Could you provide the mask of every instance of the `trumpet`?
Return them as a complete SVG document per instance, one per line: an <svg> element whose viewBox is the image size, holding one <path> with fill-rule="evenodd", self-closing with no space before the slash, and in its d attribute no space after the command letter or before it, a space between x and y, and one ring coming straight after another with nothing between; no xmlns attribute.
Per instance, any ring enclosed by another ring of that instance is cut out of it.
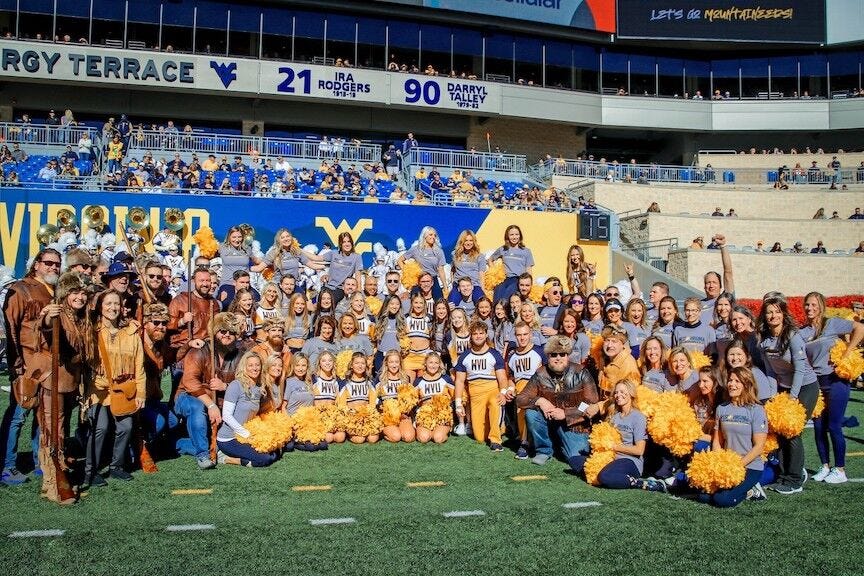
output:
<svg viewBox="0 0 864 576"><path fill-rule="evenodd" d="M95 230L97 233L101 233L105 226L106 225L105 212L100 206L89 206L83 211L82 222L84 227Z"/></svg>
<svg viewBox="0 0 864 576"><path fill-rule="evenodd" d="M243 234L243 244L248 247L251 246L255 236L255 231L254 227L247 223L242 223L237 226Z"/></svg>
<svg viewBox="0 0 864 576"><path fill-rule="evenodd" d="M126 226L136 231L140 231L149 228L150 224L150 220L149 215L145 209L141 207L132 207L129 211L126 217Z"/></svg>
<svg viewBox="0 0 864 576"><path fill-rule="evenodd" d="M57 241L59 239L60 229L56 226L52 224L43 224L38 228L36 235L37 239L42 246L46 246Z"/></svg>
<svg viewBox="0 0 864 576"><path fill-rule="evenodd" d="M61 229L72 229L74 230L77 226L77 220L74 212L65 208L58 211L57 216L57 227Z"/></svg>
<svg viewBox="0 0 864 576"><path fill-rule="evenodd" d="M176 208L169 208L165 210L163 217L165 227L174 232L178 232L184 229L185 223L185 217L182 211Z"/></svg>

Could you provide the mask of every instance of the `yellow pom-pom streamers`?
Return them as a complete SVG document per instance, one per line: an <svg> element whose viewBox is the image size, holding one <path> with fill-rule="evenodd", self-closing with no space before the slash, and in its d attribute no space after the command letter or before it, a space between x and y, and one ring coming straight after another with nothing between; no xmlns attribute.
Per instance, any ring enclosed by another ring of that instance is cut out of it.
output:
<svg viewBox="0 0 864 576"><path fill-rule="evenodd" d="M381 409L383 424L385 427L390 426L398 426L401 420L402 415L398 400L393 398L383 401Z"/></svg>
<svg viewBox="0 0 864 576"><path fill-rule="evenodd" d="M598 476L601 470L610 463L615 460L615 453L611 451L603 451L593 453L586 459L584 466L584 470L586 481L590 484L595 486L599 485Z"/></svg>
<svg viewBox="0 0 864 576"><path fill-rule="evenodd" d="M293 424L295 439L299 442L307 442L316 444L325 440L328 430L324 423L324 419L321 412L318 407L310 406L302 406L293 414Z"/></svg>
<svg viewBox="0 0 864 576"><path fill-rule="evenodd" d="M250 433L249 438L238 438L239 442L248 444L257 451L263 453L272 452L281 448L290 441L293 436L292 418L283 412L269 412L257 416L246 422L244 426Z"/></svg>
<svg viewBox="0 0 864 576"><path fill-rule="evenodd" d="M401 283L406 290L410 290L414 287L417 286L419 278L422 273L419 263L414 260L409 260L404 262L402 266Z"/></svg>
<svg viewBox="0 0 864 576"><path fill-rule="evenodd" d="M365 301L367 306L372 314L376 316L379 314L382 304L381 300L375 296L366 296Z"/></svg>
<svg viewBox="0 0 864 576"><path fill-rule="evenodd" d="M740 456L732 450L723 449L715 451L705 451L694 454L690 464L687 469L687 476L690 484L708 494L712 494L722 489L729 489L743 482L746 472Z"/></svg>
<svg viewBox="0 0 864 576"><path fill-rule="evenodd" d="M406 415L410 413L416 406L419 402L420 397L419 390L413 386L407 383L405 383L398 386L397 391L397 400L401 414Z"/></svg>
<svg viewBox="0 0 864 576"><path fill-rule="evenodd" d="M383 421L380 413L370 404L363 403L353 408L349 414L346 431L349 435L366 437L380 433L383 427Z"/></svg>
<svg viewBox="0 0 864 576"><path fill-rule="evenodd" d="M804 406L797 400L791 397L789 393L780 393L775 396L764 405L770 430L778 434L787 438L792 438L799 435L803 431L807 418L806 412Z"/></svg>
<svg viewBox="0 0 864 576"><path fill-rule="evenodd" d="M825 402L823 394L820 392L817 398L817 401L813 411L812 418L816 418L821 417L825 409Z"/></svg>
<svg viewBox="0 0 864 576"><path fill-rule="evenodd" d="M318 407L323 425L326 432L338 432L346 430L348 415L348 410L346 406L333 403L324 405Z"/></svg>
<svg viewBox="0 0 864 576"><path fill-rule="evenodd" d="M440 394L435 396L418 409L416 415L416 422L417 426L432 430L438 425L449 426L453 425L452 410L450 403L450 398L448 394Z"/></svg>
<svg viewBox="0 0 864 576"><path fill-rule="evenodd" d="M502 261L499 259L483 273L483 288L487 293L491 294L497 286L503 282L506 276L505 269Z"/></svg>
<svg viewBox="0 0 864 576"><path fill-rule="evenodd" d="M211 259L215 256L218 251L219 245L210 227L202 227L197 230L193 236L193 240L198 246L200 255L206 258Z"/></svg>
<svg viewBox="0 0 864 576"><path fill-rule="evenodd" d="M351 361L354 351L352 350L342 350L337 355L335 361L335 370L337 375L340 379L344 379L347 377L350 367Z"/></svg>
<svg viewBox="0 0 864 576"><path fill-rule="evenodd" d="M711 359L704 352L696 350L698 351L691 351L689 352L691 360L693 367L693 369L697 371L703 367L710 366L712 365Z"/></svg>
<svg viewBox="0 0 864 576"><path fill-rule="evenodd" d="M618 430L609 422L602 422L592 426L591 432L589 438L589 442L592 453L602 451L612 451L614 447L622 442L621 436Z"/></svg>
<svg viewBox="0 0 864 576"><path fill-rule="evenodd" d="M763 448L762 457L763 459L767 460L771 453L778 449L779 445L777 437L775 433L769 432L767 435L765 444Z"/></svg>
<svg viewBox="0 0 864 576"><path fill-rule="evenodd" d="M667 448L675 455L680 457L688 454L692 451L694 442L701 436L702 431L694 411L685 395L677 392L669 392L658 395L653 416L648 421L648 433L655 442Z"/></svg>
<svg viewBox="0 0 864 576"><path fill-rule="evenodd" d="M835 368L835 372L842 380L852 381L858 379L864 371L864 360L861 349L854 350L845 358L842 357L846 353L847 345L845 342L839 340L832 348L830 352L830 359Z"/></svg>

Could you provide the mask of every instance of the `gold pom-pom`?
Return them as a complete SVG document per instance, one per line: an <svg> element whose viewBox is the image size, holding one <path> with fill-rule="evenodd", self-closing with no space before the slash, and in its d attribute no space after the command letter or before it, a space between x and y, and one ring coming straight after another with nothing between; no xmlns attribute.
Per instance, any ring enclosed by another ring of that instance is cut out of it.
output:
<svg viewBox="0 0 864 576"><path fill-rule="evenodd" d="M708 494L712 494L721 489L729 489L744 481L746 471L740 456L734 451L727 449L699 452L693 455L691 462L687 469L687 475L690 485Z"/></svg>
<svg viewBox="0 0 864 576"><path fill-rule="evenodd" d="M348 375L352 358L354 351L346 349L339 352L336 357L335 362L335 369L337 376L341 379L345 379Z"/></svg>
<svg viewBox="0 0 864 576"><path fill-rule="evenodd" d="M602 367L604 363L603 356L603 339L601 335L590 332L586 332L590 340L590 356L597 367Z"/></svg>
<svg viewBox="0 0 864 576"><path fill-rule="evenodd" d="M297 409L293 416L293 423L295 439L299 442L307 442L316 444L325 440L328 431L326 427L320 410L314 406L304 406Z"/></svg>
<svg viewBox="0 0 864 576"><path fill-rule="evenodd" d="M816 404L811 417L816 418L821 417L825 409L825 403L824 398L821 392L818 395Z"/></svg>
<svg viewBox="0 0 864 576"><path fill-rule="evenodd" d="M372 314L376 316L378 315L382 306L382 301L378 297L374 296L366 296L365 301L366 305L369 309Z"/></svg>
<svg viewBox="0 0 864 576"><path fill-rule="evenodd" d="M589 438L589 442L592 453L602 451L608 451L613 450L615 446L621 443L622 439L619 431L610 422L602 422L592 426L591 432Z"/></svg>
<svg viewBox="0 0 864 576"><path fill-rule="evenodd" d="M427 402L418 408L416 415L416 422L417 426L432 430L438 425L449 426L453 425L452 411L450 403L450 396L447 394L440 394L433 397Z"/></svg>
<svg viewBox="0 0 864 576"><path fill-rule="evenodd" d="M533 302L538 305L542 304L542 300L544 295L544 291L543 286L535 284L531 287L529 294L529 299Z"/></svg>
<svg viewBox="0 0 864 576"><path fill-rule="evenodd" d="M274 268L271 266L267 266L261 273L262 277L266 280L268 281L272 280L273 276L274 276L275 272Z"/></svg>
<svg viewBox="0 0 864 576"><path fill-rule="evenodd" d="M419 389L407 383L403 383L397 387L397 400L401 414L409 414L416 406L419 402L420 396Z"/></svg>
<svg viewBox="0 0 864 576"><path fill-rule="evenodd" d="M390 426L398 426L402 417L398 400L392 398L383 401L381 409L383 424L385 427Z"/></svg>
<svg viewBox="0 0 864 576"><path fill-rule="evenodd" d="M410 350L410 339L407 335L399 337L399 342L400 348L404 355L406 353Z"/></svg>
<svg viewBox="0 0 864 576"><path fill-rule="evenodd" d="M839 339L830 352L830 359L835 368L835 372L841 379L849 381L857 380L864 372L864 360L861 349L856 349L849 353L848 357L842 358L847 349L847 343Z"/></svg>
<svg viewBox="0 0 864 576"><path fill-rule="evenodd" d="M710 366L712 365L711 358L701 351L695 350L697 351L689 351L693 369L697 371L703 367Z"/></svg>
<svg viewBox="0 0 864 576"><path fill-rule="evenodd" d="M584 466L584 470L586 481L590 484L595 486L599 485L598 477L603 468L615 460L615 453L612 451L602 451L593 453L586 459Z"/></svg>
<svg viewBox="0 0 864 576"><path fill-rule="evenodd" d="M218 241L215 238L213 231L210 227L202 227L197 230L193 236L193 240L198 246L200 255L205 258L212 259L218 251L219 247Z"/></svg>
<svg viewBox="0 0 864 576"><path fill-rule="evenodd" d="M365 437L380 433L383 427L383 421L381 415L373 405L367 403L363 403L356 406L350 411L346 428L346 432L352 436L361 436Z"/></svg>
<svg viewBox="0 0 864 576"><path fill-rule="evenodd" d="M336 432L345 431L348 419L348 411L347 406L334 403L321 405L317 407L320 412L323 426L326 432Z"/></svg>
<svg viewBox="0 0 864 576"><path fill-rule="evenodd" d="M264 453L272 452L281 448L290 441L293 436L293 429L291 417L280 411L258 415L246 422L244 426L250 433L249 438L237 438L239 442L250 445L256 451Z"/></svg>
<svg viewBox="0 0 864 576"><path fill-rule="evenodd" d="M633 405L646 416L646 420L650 421L656 412L657 408L657 404L662 394L644 385L640 385L636 387L637 392L636 397Z"/></svg>
<svg viewBox="0 0 864 576"><path fill-rule="evenodd" d="M402 268L401 283L406 290L410 290L416 286L417 286L422 270L418 262L414 260L408 260L403 262Z"/></svg>
<svg viewBox="0 0 864 576"><path fill-rule="evenodd" d="M792 438L799 435L803 431L807 418L806 412L804 407L798 400L791 397L789 393L784 392L776 395L768 401L764 406L770 429L776 433L787 438Z"/></svg>
<svg viewBox="0 0 864 576"><path fill-rule="evenodd" d="M506 277L506 272L502 261L499 259L484 271L482 284L485 292L492 293L496 287L504 281Z"/></svg>
<svg viewBox="0 0 864 576"><path fill-rule="evenodd" d="M694 443L701 437L702 430L694 411L685 395L677 392L667 392L659 395L653 416L648 422L648 433L655 442L667 448L675 455L681 457L692 452Z"/></svg>
<svg viewBox="0 0 864 576"><path fill-rule="evenodd" d="M776 434L772 432L769 432L766 437L765 446L764 444L762 455L761 455L763 459L767 460L771 453L778 449L779 447L778 439Z"/></svg>
<svg viewBox="0 0 864 576"><path fill-rule="evenodd" d="M852 321L856 319L855 314L851 308L829 307L831 306L825 308L825 317L827 318L836 317Z"/></svg>

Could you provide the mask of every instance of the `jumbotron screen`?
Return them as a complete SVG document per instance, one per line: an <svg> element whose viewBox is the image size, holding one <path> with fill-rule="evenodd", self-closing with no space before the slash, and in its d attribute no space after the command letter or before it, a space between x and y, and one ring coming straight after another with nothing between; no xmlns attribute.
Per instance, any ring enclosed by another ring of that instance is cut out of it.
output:
<svg viewBox="0 0 864 576"><path fill-rule="evenodd" d="M825 5L824 0L764 0L757 2L741 0L690 0L686 1L650 0L617 0L617 35L622 38L795 43L822 44L826 40Z"/></svg>

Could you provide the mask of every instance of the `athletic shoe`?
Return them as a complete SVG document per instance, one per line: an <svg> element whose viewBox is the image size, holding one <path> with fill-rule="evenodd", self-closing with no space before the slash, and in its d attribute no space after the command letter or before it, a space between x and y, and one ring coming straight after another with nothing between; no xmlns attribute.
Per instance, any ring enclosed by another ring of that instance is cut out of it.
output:
<svg viewBox="0 0 864 576"><path fill-rule="evenodd" d="M805 466L803 469L802 467L802 480L801 484L803 485L809 478L809 474Z"/></svg>
<svg viewBox="0 0 864 576"><path fill-rule="evenodd" d="M834 467L825 478L824 482L827 484L840 484L844 483L848 481L845 471Z"/></svg>
<svg viewBox="0 0 864 576"><path fill-rule="evenodd" d="M539 453L531 460L533 464L538 465L545 465L551 458L551 456L546 454Z"/></svg>
<svg viewBox="0 0 864 576"><path fill-rule="evenodd" d="M466 436L467 432L465 424L461 423L458 423L453 430L454 435L459 436Z"/></svg>
<svg viewBox="0 0 864 576"><path fill-rule="evenodd" d="M639 479L635 482L634 487L644 490L649 491L661 492L666 493L668 490L666 482L664 481L651 478L646 479Z"/></svg>
<svg viewBox="0 0 864 576"><path fill-rule="evenodd" d="M494 452L503 452L504 450L503 446L501 444L497 443L490 443L490 450Z"/></svg>
<svg viewBox="0 0 864 576"><path fill-rule="evenodd" d="M82 489L86 489L90 487L103 487L108 485L108 483L103 476L98 473L94 473L85 483Z"/></svg>
<svg viewBox="0 0 864 576"><path fill-rule="evenodd" d="M812 429L814 425L812 419L809 419L805 424L805 428L807 428Z"/></svg>
<svg viewBox="0 0 864 576"><path fill-rule="evenodd" d="M525 446L521 444L515 456L516 459L521 460L527 460L529 457L528 452Z"/></svg>
<svg viewBox="0 0 864 576"><path fill-rule="evenodd" d="M783 484L777 486L774 490L778 493L782 495L789 495L803 492L803 488L800 486L795 486Z"/></svg>
<svg viewBox="0 0 864 576"><path fill-rule="evenodd" d="M217 460L218 464L222 464L222 465L226 464L227 455L223 452L220 449L217 453Z"/></svg>
<svg viewBox="0 0 864 576"><path fill-rule="evenodd" d="M815 482L820 482L824 481L829 474L832 469L827 466L823 466L812 478Z"/></svg>
<svg viewBox="0 0 864 576"><path fill-rule="evenodd" d="M124 470L119 468L114 468L116 469L111 469L110 473L110 477L114 479L125 481L129 481L133 480L133 476L129 473Z"/></svg>
<svg viewBox="0 0 864 576"><path fill-rule="evenodd" d="M7 468L2 471L2 476L0 476L0 482L9 486L20 485L28 481L30 479L15 468Z"/></svg>
<svg viewBox="0 0 864 576"><path fill-rule="evenodd" d="M205 470L215 468L216 464L213 460L206 456L202 456L197 458L197 464L200 470Z"/></svg>
<svg viewBox="0 0 864 576"><path fill-rule="evenodd" d="M767 500L767 495L761 484L757 483L754 487L749 490L746 497L747 500L758 501L763 501Z"/></svg>

